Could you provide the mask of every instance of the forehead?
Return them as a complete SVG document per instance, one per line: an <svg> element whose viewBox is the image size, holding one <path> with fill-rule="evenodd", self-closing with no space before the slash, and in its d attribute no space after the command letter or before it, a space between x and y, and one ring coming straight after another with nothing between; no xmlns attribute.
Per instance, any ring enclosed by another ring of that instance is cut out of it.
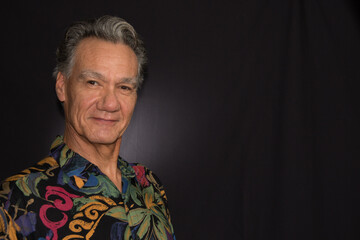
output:
<svg viewBox="0 0 360 240"><path fill-rule="evenodd" d="M74 70L79 70L81 71L85 69L88 70L101 71L99 72L106 71L112 73L121 72L121 73L129 75L128 77L135 77L137 74L138 63L137 58L135 54L131 48L124 44L120 43L115 43L95 38L86 38L81 40L76 49L74 59Z"/></svg>

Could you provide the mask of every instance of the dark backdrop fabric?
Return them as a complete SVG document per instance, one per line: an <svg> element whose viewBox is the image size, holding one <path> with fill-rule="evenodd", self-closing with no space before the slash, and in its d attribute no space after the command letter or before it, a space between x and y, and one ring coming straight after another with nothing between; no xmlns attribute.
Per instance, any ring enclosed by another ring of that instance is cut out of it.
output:
<svg viewBox="0 0 360 240"><path fill-rule="evenodd" d="M1 130L1 179L25 168L47 155L52 139L63 132L63 118L54 93L54 79L50 76L55 63L54 53L66 26L76 20L110 14L122 17L129 21L142 36L146 44L150 61L145 84L139 93L139 98L132 122L124 137L121 154L127 161L144 163L159 176L166 188L177 239L300 239L360 239L360 221L359 104L358 86L360 65L359 28L359 5L356 1L316 0L247 0L243 1L103 1L35 1L3 3L1 9Z"/></svg>

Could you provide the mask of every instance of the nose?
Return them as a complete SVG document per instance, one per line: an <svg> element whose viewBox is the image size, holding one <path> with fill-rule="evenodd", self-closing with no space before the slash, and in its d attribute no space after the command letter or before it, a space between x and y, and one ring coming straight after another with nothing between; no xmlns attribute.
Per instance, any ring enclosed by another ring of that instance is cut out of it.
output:
<svg viewBox="0 0 360 240"><path fill-rule="evenodd" d="M97 108L100 110L110 112L114 112L119 111L120 107L120 103L114 90L115 89L106 89L108 90L104 90L101 94L101 97L97 104Z"/></svg>

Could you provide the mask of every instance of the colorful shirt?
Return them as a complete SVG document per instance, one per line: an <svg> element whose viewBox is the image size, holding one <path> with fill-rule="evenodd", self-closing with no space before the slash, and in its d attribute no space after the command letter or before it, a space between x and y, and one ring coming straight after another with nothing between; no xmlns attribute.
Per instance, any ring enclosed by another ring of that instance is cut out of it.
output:
<svg viewBox="0 0 360 240"><path fill-rule="evenodd" d="M58 137L52 145L49 157L42 160L34 166L27 169L18 174L8 178L0 184L0 239L35 239L39 240L76 239L129 239L133 240L142 239L175 239L169 213L165 192L159 180L150 170L139 164L130 164L119 157L118 166L122 175L122 192L120 192L112 181L100 171L98 167L68 148L62 137Z"/></svg>

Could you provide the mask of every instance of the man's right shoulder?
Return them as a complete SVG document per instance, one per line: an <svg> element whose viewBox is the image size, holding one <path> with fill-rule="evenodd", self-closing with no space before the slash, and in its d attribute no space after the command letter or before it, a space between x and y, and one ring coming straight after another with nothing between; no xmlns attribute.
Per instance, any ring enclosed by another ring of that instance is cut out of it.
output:
<svg viewBox="0 0 360 240"><path fill-rule="evenodd" d="M14 187L15 187L17 182L24 182L24 180L29 178L29 176L34 175L40 174L44 172L49 171L58 167L59 166L55 159L52 157L46 157L34 165L16 174L9 177L8 177L0 182L0 203L3 203L7 201L10 196L9 195Z"/></svg>

